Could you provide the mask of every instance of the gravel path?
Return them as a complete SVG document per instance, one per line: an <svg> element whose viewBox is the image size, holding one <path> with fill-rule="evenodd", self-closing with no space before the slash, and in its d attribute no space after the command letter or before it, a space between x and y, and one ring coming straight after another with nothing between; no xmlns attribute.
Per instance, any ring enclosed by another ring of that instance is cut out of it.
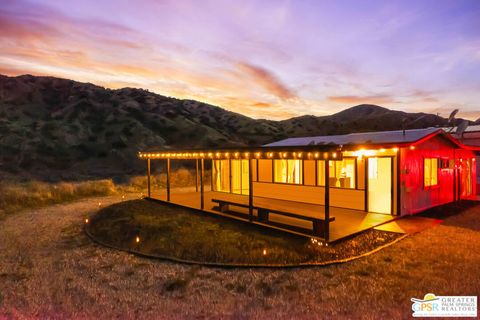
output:
<svg viewBox="0 0 480 320"><path fill-rule="evenodd" d="M176 264L139 258L123 252L114 251L92 244L82 231L84 217L98 209L98 202L107 205L122 200L118 197L89 199L18 213L0 222L0 318L86 318L225 318L347 318L408 317L411 313L410 296L422 297L427 292L455 295L479 293L480 263L480 231L470 226L479 224L478 218L473 219L469 216L463 220L434 228L408 238L395 245L369 257L346 264L321 268L283 270L237 269L220 269ZM422 251L427 246L441 247L446 241L454 254L445 250L440 252ZM470 215L480 217L478 207ZM464 254L466 240L469 244L468 255Z"/></svg>

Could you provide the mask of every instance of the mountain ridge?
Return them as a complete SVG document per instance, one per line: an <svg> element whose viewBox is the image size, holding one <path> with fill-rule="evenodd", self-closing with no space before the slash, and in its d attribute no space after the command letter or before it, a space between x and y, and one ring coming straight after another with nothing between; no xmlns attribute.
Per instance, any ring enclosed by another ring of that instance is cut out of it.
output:
<svg viewBox="0 0 480 320"><path fill-rule="evenodd" d="M410 128L418 128L445 125L447 120L436 115L397 111L374 105L358 105L328 116L301 116L279 121L253 118L212 105L188 99L183 100L165 96L142 89L132 88L108 89L94 84L53 77L40 77L29 75L11 77L0 75L0 171L16 175L57 177L63 179L131 174L142 171L143 166L136 156L138 151L153 148L231 147L238 146L259 145L291 137L402 129L401 119L407 118L409 122L421 116L424 117Z"/></svg>

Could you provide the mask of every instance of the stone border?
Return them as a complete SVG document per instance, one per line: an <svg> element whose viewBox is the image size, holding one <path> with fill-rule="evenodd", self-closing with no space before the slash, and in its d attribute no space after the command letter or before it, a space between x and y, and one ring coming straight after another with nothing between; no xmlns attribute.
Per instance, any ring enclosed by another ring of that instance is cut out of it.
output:
<svg viewBox="0 0 480 320"><path fill-rule="evenodd" d="M272 268L270 269L279 268L301 268L321 266L326 266L345 263L365 257L375 253L392 245L407 237L409 234L405 234L390 242L365 253L347 258L320 262L310 262L287 264L269 264L261 263L257 264L239 263L228 263L208 262L192 260L187 260L169 256L148 254L135 250L122 248L111 244L106 243L96 238L88 230L88 224L84 226L84 232L94 243L108 248L133 254L140 257L154 259L162 260L170 262L211 267L224 268Z"/></svg>

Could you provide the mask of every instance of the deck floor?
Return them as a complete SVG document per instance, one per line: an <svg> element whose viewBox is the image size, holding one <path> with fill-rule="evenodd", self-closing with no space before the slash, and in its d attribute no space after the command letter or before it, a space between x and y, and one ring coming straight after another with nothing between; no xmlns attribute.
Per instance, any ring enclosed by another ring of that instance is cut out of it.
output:
<svg viewBox="0 0 480 320"><path fill-rule="evenodd" d="M330 243L396 219L396 216L385 214L372 213L361 211L342 208L330 207L330 216L335 217L335 221L330 223ZM269 207L274 207L280 210L297 213L307 216L318 217L324 217L324 206L299 202L268 198L254 197L254 205ZM179 190L172 189L171 192L170 202L191 208L200 209L200 192L196 192L194 188L184 188ZM204 194L205 205L204 210L218 215L219 211L215 209L217 205L210 200L214 199L220 199L233 201L239 203L248 203L248 196L219 192L215 192L206 190ZM312 222L274 214L272 212L269 216L269 221L287 225L308 230L312 230ZM248 209L234 206L233 210L238 213L237 217L248 219ZM151 198L166 201L166 192L152 192ZM256 216L256 210L254 210L254 216Z"/></svg>

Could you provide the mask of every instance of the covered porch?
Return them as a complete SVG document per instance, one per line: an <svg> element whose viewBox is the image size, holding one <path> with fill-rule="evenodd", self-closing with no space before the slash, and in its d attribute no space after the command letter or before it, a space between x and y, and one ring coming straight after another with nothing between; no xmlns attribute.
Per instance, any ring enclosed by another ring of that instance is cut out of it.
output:
<svg viewBox="0 0 480 320"><path fill-rule="evenodd" d="M372 213L359 210L331 206L331 195L329 162L342 160L342 151L331 146L305 146L303 147L274 147L258 149L228 150L210 150L174 152L140 153L139 157L147 160L148 198L237 219L259 225L314 238L326 243L337 241L395 219L396 217L389 214ZM324 179L322 188L312 188L311 197L321 199L321 203L310 202L294 199L289 199L285 193L268 196L258 194L254 182L258 181L258 164L262 159L274 161L276 159L285 160L292 159L296 161L311 160L322 160L325 164L321 169ZM241 164L240 169L241 175L237 189L233 188L231 170L229 175L230 186L229 193L214 187L213 179L207 182L205 178L206 165L211 165L213 178L214 163L227 160L230 164L234 161ZM196 185L190 189L176 190L171 188L171 164L172 160L194 160L196 167ZM150 180L151 172L151 161L158 161L165 164L166 182L165 188L161 190L152 190Z"/></svg>

